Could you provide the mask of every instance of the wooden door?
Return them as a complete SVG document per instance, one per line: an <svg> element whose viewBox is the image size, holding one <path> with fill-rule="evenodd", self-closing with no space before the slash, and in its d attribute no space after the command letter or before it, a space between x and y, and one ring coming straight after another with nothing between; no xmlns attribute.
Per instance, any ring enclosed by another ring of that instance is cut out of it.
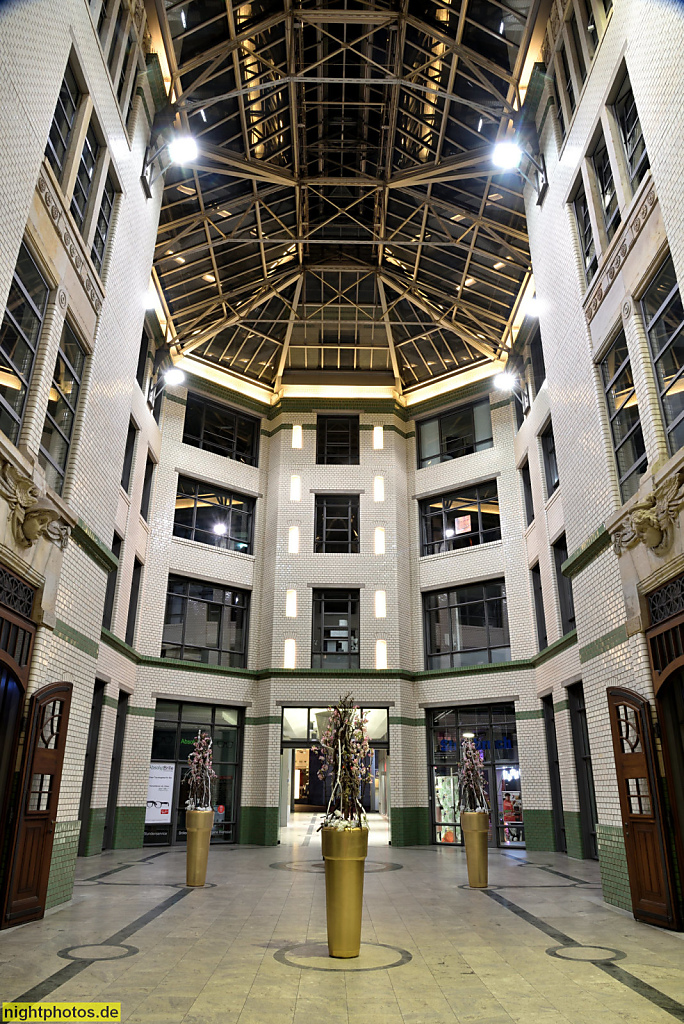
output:
<svg viewBox="0 0 684 1024"><path fill-rule="evenodd" d="M31 697L27 725L20 792L20 808L15 829L7 894L2 921L2 928L43 917L50 867L72 690L71 683L55 683L42 688Z"/></svg>
<svg viewBox="0 0 684 1024"><path fill-rule="evenodd" d="M634 692L619 688L609 688L607 692L628 870L634 915L637 920L670 928L678 927L672 895L672 877L667 847L663 835L659 788L654 756L653 730L649 702Z"/></svg>

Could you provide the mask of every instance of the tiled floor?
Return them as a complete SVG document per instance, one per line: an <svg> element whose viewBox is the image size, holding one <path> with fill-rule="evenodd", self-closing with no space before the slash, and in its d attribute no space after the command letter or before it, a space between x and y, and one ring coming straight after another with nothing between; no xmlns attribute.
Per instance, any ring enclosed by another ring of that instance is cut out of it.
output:
<svg viewBox="0 0 684 1024"><path fill-rule="evenodd" d="M325 893L317 822L309 813L286 830L279 848L232 847L210 851L209 888L185 889L183 850L119 851L80 861L73 903L39 922L0 933L0 994L3 999L121 1001L124 1021L172 1024L338 1024L455 1024L618 1024L684 1021L684 937L643 925L601 903L597 865L551 854L490 851L490 890L468 890L464 854L456 848L388 848L384 823L375 823L367 865L362 953L356 961L331 961L325 954Z"/></svg>

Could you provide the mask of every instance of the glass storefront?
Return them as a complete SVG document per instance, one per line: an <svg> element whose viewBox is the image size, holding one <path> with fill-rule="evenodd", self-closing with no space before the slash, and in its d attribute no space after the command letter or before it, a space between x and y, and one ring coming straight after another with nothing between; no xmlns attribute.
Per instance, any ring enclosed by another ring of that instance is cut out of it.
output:
<svg viewBox="0 0 684 1024"><path fill-rule="evenodd" d="M472 737L481 758L485 776L485 785L491 808L489 843L499 847L525 847L520 772L514 704L489 705L429 709L428 714L430 770L433 802L433 841L440 844L463 845L460 824L458 782L457 775L463 738Z"/></svg>
<svg viewBox="0 0 684 1024"><path fill-rule="evenodd" d="M213 765L216 776L212 783L212 803L214 818L211 843L235 843L237 838L236 828L239 794L239 775L242 745L242 711L237 708L163 700L158 700L156 705L144 839L145 845L166 845L185 842L187 838L185 823L185 807L188 794L185 778L188 767L187 759L199 729L212 736Z"/></svg>

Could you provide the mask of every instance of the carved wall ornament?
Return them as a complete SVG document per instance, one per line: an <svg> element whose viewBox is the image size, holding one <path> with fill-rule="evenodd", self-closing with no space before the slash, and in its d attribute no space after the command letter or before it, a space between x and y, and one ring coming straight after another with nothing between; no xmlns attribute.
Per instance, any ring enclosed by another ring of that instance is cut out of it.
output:
<svg viewBox="0 0 684 1024"><path fill-rule="evenodd" d="M57 293L57 298L59 306L62 310L66 310L68 303L68 298L65 289L60 287Z"/></svg>
<svg viewBox="0 0 684 1024"><path fill-rule="evenodd" d="M60 203L52 191L52 187L43 168L40 173L37 185L38 192L49 215L54 223L68 256L82 283L87 296L96 314L100 312L102 305L102 297L100 291L88 269L87 262L81 254L78 243L74 239Z"/></svg>
<svg viewBox="0 0 684 1024"><path fill-rule="evenodd" d="M613 254L609 262L605 264L598 275L597 284L590 298L585 310L586 322L590 324L620 271L624 262L637 240L657 202L655 189L651 187L639 207L625 226L623 239L617 250Z"/></svg>
<svg viewBox="0 0 684 1024"><path fill-rule="evenodd" d="M674 525L684 504L684 472L678 472L655 488L647 497L633 506L625 521L620 524L612 536L613 549L618 557L627 549L641 542L659 556L665 555L672 545L674 537Z"/></svg>
<svg viewBox="0 0 684 1024"><path fill-rule="evenodd" d="M632 312L632 302L628 299L623 303L622 310L622 316L624 320L628 319Z"/></svg>
<svg viewBox="0 0 684 1024"><path fill-rule="evenodd" d="M41 537L45 537L62 549L66 548L70 534L70 528L65 522L59 522L62 514L45 495L41 497L37 487L30 478L26 477L8 462L3 462L0 471L0 496L7 502L9 509L7 518L11 525L14 538L18 546L26 548L30 547Z"/></svg>

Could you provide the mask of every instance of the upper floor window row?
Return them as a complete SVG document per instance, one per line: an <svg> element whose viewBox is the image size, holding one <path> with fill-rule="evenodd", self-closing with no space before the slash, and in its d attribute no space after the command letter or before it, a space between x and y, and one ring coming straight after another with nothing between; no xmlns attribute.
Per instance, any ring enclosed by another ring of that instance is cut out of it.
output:
<svg viewBox="0 0 684 1024"><path fill-rule="evenodd" d="M212 665L223 665L239 669L247 666L248 625L250 592L173 575L168 578L167 598L162 638L161 657L192 661Z"/></svg>
<svg viewBox="0 0 684 1024"><path fill-rule="evenodd" d="M672 260L668 257L643 296L641 303L646 326L659 396L671 454L684 446L684 307Z"/></svg>
<svg viewBox="0 0 684 1024"><path fill-rule="evenodd" d="M424 625L427 669L454 668L472 665L510 661L511 656L505 584L502 579L426 593L424 597Z"/></svg>
<svg viewBox="0 0 684 1024"><path fill-rule="evenodd" d="M426 555L457 550L501 539L501 524L496 479L470 488L422 501L420 506L421 516L421 554Z"/></svg>
<svg viewBox="0 0 684 1024"><path fill-rule="evenodd" d="M640 475L646 471L646 454L630 358L624 333L621 331L601 361L600 370L608 411L612 440L618 471L618 478L622 501L626 501L637 491Z"/></svg>
<svg viewBox="0 0 684 1024"><path fill-rule="evenodd" d="M317 464L359 465L359 416L318 416L316 426L317 440L316 459Z"/></svg>
<svg viewBox="0 0 684 1024"><path fill-rule="evenodd" d="M493 441L489 398L471 405L462 406L436 417L418 423L418 467L422 468L493 447Z"/></svg>
<svg viewBox="0 0 684 1024"><path fill-rule="evenodd" d="M234 411L221 404L213 402L197 394L188 393L185 416L183 442L245 464L254 466L258 465L259 420Z"/></svg>
<svg viewBox="0 0 684 1024"><path fill-rule="evenodd" d="M574 114L580 93L587 77L601 38L605 30L613 0L571 0L566 6L565 19L556 30L549 70L553 81L553 93L561 136L565 135L566 126Z"/></svg>
<svg viewBox="0 0 684 1024"><path fill-rule="evenodd" d="M91 0L91 12L95 21L97 33L120 108L128 125L136 90L137 71L144 70L142 63L142 40L145 27L144 17L137 26L134 14L134 5L129 6L126 0Z"/></svg>
<svg viewBox="0 0 684 1024"><path fill-rule="evenodd" d="M220 548L250 554L253 550L253 519L255 503L253 498L232 492L182 476L178 476L173 532L175 536Z"/></svg>

